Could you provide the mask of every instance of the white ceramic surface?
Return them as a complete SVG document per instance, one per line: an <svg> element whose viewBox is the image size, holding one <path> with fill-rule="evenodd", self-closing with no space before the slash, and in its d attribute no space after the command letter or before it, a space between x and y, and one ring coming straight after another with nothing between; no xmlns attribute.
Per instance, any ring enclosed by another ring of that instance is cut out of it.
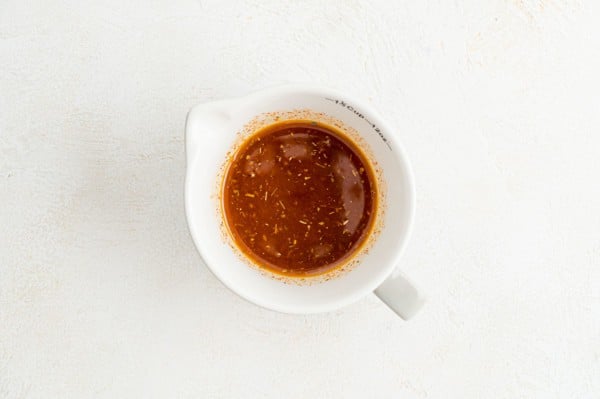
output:
<svg viewBox="0 0 600 399"><path fill-rule="evenodd" d="M414 183L408 160L399 142L397 133L369 106L345 94L329 89L307 85L288 85L263 90L242 97L197 105L191 110L187 118L186 133L187 171L185 188L186 213L192 236L206 264L219 279L240 296L266 308L291 313L312 313L334 310L354 302L377 288L394 270L408 240L414 217L415 201ZM307 110L333 118L359 134L363 145L381 172L381 192L379 217L381 226L377 228L377 236L366 255L359 256L359 263L349 271L326 281L296 284L275 279L248 266L223 238L221 226L223 222L219 203L220 173L244 126L262 115L274 112L287 112L296 110ZM387 290L378 290L377 294L405 320L415 314L423 302L423 298L414 287L404 289L411 283L397 275L386 282Z"/></svg>

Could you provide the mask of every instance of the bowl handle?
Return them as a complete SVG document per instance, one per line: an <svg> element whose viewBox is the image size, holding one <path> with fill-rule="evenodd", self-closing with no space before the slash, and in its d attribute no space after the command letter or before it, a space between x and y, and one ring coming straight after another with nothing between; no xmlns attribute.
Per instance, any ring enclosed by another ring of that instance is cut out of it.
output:
<svg viewBox="0 0 600 399"><path fill-rule="evenodd" d="M425 302L425 298L408 278L402 274L388 277L374 292L388 307L404 320L408 320L414 316L421 308Z"/></svg>

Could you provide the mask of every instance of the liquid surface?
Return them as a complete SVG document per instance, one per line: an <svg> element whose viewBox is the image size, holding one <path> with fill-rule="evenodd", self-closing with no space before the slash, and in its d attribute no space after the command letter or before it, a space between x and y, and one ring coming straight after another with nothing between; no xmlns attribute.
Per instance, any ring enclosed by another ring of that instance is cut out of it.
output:
<svg viewBox="0 0 600 399"><path fill-rule="evenodd" d="M241 145L231 162L224 181L223 200L226 222L237 246L259 266L285 276L305 276L322 274L340 265L358 250L370 232L375 213L376 193L374 174L359 149L340 132L330 127L308 121L285 121L268 126L257 132Z"/></svg>

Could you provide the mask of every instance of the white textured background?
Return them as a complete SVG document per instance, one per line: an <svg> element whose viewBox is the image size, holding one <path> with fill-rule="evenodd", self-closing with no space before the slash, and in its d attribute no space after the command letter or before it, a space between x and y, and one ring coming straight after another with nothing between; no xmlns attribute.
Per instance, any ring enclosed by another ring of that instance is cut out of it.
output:
<svg viewBox="0 0 600 399"><path fill-rule="evenodd" d="M230 2L179 0L133 1L41 1L0 0L0 398L255 398L600 398L600 10L598 1L535 0L455 1L262 1ZM244 302L222 286L201 263L186 228L183 206L184 153L183 128L186 111L195 104L278 83L307 81L329 85L370 101L396 128L413 162L418 192L416 229L401 266L431 298L421 314L408 324L400 321L373 296L335 313L302 317L277 314Z"/></svg>

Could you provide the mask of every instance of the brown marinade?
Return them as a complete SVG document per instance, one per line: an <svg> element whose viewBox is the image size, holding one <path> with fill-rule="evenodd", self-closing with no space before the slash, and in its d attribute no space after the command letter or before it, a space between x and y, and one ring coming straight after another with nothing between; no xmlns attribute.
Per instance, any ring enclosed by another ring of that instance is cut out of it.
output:
<svg viewBox="0 0 600 399"><path fill-rule="evenodd" d="M298 277L322 274L343 265L361 246L372 229L377 200L374 172L359 148L338 129L312 121L294 120L275 123L258 131L241 144L231 160L223 182L223 206L226 223L235 243L243 253L259 266L281 275Z"/></svg>

